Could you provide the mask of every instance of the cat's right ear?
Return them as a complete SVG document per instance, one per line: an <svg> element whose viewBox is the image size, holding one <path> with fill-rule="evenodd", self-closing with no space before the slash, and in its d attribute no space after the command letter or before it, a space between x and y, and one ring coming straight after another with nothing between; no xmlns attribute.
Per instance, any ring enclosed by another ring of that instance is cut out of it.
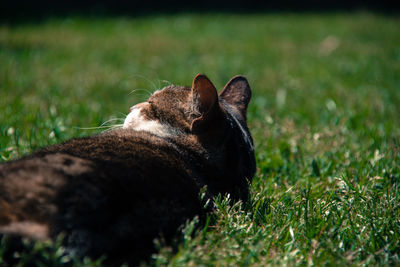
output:
<svg viewBox="0 0 400 267"><path fill-rule="evenodd" d="M213 120L218 112L219 108L218 97L217 91L215 87L209 79L203 74L197 74L193 81L192 88L193 105L195 105L201 116L193 120L191 127L191 132L200 132L206 129L207 125Z"/></svg>

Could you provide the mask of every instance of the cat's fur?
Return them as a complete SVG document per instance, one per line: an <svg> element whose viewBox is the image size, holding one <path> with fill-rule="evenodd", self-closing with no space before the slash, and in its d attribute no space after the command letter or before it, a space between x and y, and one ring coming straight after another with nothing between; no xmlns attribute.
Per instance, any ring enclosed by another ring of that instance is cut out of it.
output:
<svg viewBox="0 0 400 267"><path fill-rule="evenodd" d="M227 192L235 200L248 198L248 185L255 172L255 163L253 142L246 124L246 111L252 93L246 78L239 76L232 78L219 95L213 85L205 75L196 75L192 87L169 86L156 92L145 102L132 107L123 128L84 138L70 140L64 143L48 147L21 159L0 165L0 234L15 235L38 239L54 239L61 233L65 234L64 242L68 249L81 256L98 257L105 254L110 264L125 262L135 264L148 257L153 250L153 239L161 236L167 240L172 238L178 227L194 216L203 214L203 204L199 199L199 192L205 185L207 199Z"/></svg>

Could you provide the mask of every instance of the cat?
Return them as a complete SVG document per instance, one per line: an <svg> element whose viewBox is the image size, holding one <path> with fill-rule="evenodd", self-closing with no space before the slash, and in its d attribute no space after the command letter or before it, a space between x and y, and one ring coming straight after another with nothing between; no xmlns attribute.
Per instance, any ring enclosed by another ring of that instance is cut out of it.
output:
<svg viewBox="0 0 400 267"><path fill-rule="evenodd" d="M161 237L168 241L174 237L178 228L188 220L205 214L204 204L199 198L199 193L204 187L206 198L211 200L219 194L230 194L231 199L246 201L250 192L248 188L256 169L253 141L246 123L247 108L251 97L251 91L247 78L235 75L227 84L219 95L211 81L205 75L199 74L194 79L191 87L170 85L152 94L147 101L133 106L126 118L122 128L83 138L73 139L63 143L44 148L32 154L11 162L0 164L0 234L42 240L54 239L60 234L64 234L64 247L79 257L88 256L95 258L106 255L106 264L115 265L125 262L133 266L148 258L154 251L153 239Z"/></svg>

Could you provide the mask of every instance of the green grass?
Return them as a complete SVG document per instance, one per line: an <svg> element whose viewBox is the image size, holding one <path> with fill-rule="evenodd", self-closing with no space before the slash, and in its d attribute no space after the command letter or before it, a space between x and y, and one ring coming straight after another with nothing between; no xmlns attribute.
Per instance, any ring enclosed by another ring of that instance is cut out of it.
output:
<svg viewBox="0 0 400 267"><path fill-rule="evenodd" d="M400 265L400 18L360 12L353 14L184 15L131 18L81 18L49 19L39 23L0 26L0 161L12 160L41 147L74 137L92 134L101 131L81 129L87 127L96 127L111 119L123 118L130 106L144 99L154 90L169 83L189 85L196 73L206 73L219 89L235 74L247 75L253 90L253 97L249 110L249 125L255 141L258 170L251 187L251 201L230 205L224 196L217 200L218 208L205 227L197 229L195 220L184 227L182 242L177 242L174 250L159 243L160 251L153 258L153 264L178 266L217 265L227 266L304 265ZM55 248L48 258L63 261ZM6 246L1 245L0 255Z"/></svg>

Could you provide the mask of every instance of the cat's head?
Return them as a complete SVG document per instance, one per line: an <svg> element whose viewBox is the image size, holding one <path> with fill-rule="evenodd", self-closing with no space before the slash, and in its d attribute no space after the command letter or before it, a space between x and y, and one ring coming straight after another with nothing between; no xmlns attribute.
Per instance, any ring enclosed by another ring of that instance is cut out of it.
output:
<svg viewBox="0 0 400 267"><path fill-rule="evenodd" d="M219 95L213 84L205 75L199 74L194 79L191 87L187 87L171 85L157 91L145 102L133 106L125 120L123 128L148 132L154 135L187 144L188 148L201 148L199 153L203 153L211 165L210 171L216 174L213 181L206 181L206 185L210 185L212 193L230 193L233 198L247 199L248 193L248 183L252 178L255 172L255 163L253 141L246 123L247 107L251 98L251 90L246 78L242 76L235 76L229 81Z"/></svg>

